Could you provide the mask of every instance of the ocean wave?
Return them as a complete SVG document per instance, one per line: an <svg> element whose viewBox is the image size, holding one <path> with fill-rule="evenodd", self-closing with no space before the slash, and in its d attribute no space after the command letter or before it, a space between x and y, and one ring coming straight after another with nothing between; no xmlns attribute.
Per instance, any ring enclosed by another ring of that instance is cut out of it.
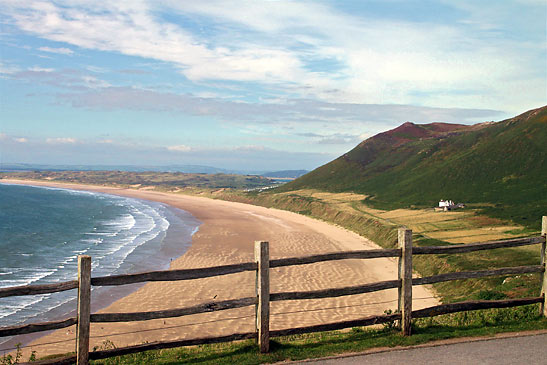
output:
<svg viewBox="0 0 547 365"><path fill-rule="evenodd" d="M134 203L130 205L136 223L132 225L132 230L126 233L124 237L118 237L117 244L109 248L106 253L100 255L99 264L95 267L104 269L108 274L120 269L128 257L139 247L155 239L169 228L169 221L156 209L150 206L143 204L138 205Z"/></svg>
<svg viewBox="0 0 547 365"><path fill-rule="evenodd" d="M94 225L79 233L77 231L71 236L60 236L58 240L66 240L64 245L44 245L34 255L27 250L19 253L19 262L29 268L7 267L0 268L0 287L25 285L37 283L50 283L70 280L74 280L77 271L77 256L83 254L92 256L92 269L95 276L122 274L142 263L150 255L158 255L171 224L175 221L182 229L183 233L193 235L198 229L193 222L186 225L184 220L187 214L191 222L192 217L188 214L172 213L172 209L160 203L146 202L128 198L76 191L70 194L74 195L85 194L100 197L106 207L98 209L88 219ZM65 304L74 299L74 293L65 292L52 295L16 298L12 301L5 301L12 298L1 298L0 303L0 326L17 324L36 316L42 321L49 318L46 313ZM66 189L53 189L48 190L56 190L69 191Z"/></svg>
<svg viewBox="0 0 547 365"><path fill-rule="evenodd" d="M45 269L33 269L35 270L30 269L28 270L29 272L29 276L23 276L23 281L24 279L25 283L20 285L28 285L32 283L34 283L51 275L58 271L59 270L54 268L54 269L47 268Z"/></svg>
<svg viewBox="0 0 547 365"><path fill-rule="evenodd" d="M45 297L45 295L39 295L31 297L27 297L23 300L15 301L11 304L7 303L2 305L0 308L0 318L5 318L11 316L20 312L31 306L41 302Z"/></svg>
<svg viewBox="0 0 547 365"><path fill-rule="evenodd" d="M119 217L115 220L103 222L102 225L109 227L113 227L117 228L116 233L118 233L124 230L129 230L133 228L135 226L136 222L135 217L131 214L127 213Z"/></svg>
<svg viewBox="0 0 547 365"><path fill-rule="evenodd" d="M82 239L81 242L87 243L95 245L102 243L104 240L101 238L98 238L94 239Z"/></svg>
<svg viewBox="0 0 547 365"><path fill-rule="evenodd" d="M68 195L91 195L96 196L107 195L102 193L89 191L77 190L62 188L46 186L39 185L25 184L24 187L29 187L47 190L56 191L62 192ZM15 186L22 186L19 184L14 184L1 182L2 185Z"/></svg>

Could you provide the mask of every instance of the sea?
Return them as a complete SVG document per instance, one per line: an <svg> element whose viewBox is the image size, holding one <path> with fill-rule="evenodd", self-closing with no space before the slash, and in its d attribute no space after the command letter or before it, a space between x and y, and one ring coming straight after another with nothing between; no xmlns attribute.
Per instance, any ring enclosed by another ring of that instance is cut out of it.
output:
<svg viewBox="0 0 547 365"><path fill-rule="evenodd" d="M192 235L198 230L200 222L188 212L160 203L99 193L55 188L4 184L0 182L0 287L56 283L77 279L77 255L90 255L92 259L92 277L167 269L172 260L182 255L191 244ZM76 306L76 289L63 292L39 295L0 298L0 327L60 319L74 315ZM92 289L92 311L98 310L143 285L134 284L124 287L100 287ZM11 338L0 338L0 346L7 342Z"/></svg>

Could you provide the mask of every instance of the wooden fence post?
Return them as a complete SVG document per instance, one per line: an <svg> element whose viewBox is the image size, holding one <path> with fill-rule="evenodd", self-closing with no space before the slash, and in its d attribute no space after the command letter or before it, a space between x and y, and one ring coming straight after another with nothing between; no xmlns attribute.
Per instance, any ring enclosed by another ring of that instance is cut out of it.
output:
<svg viewBox="0 0 547 365"><path fill-rule="evenodd" d="M258 264L256 287L258 302L256 310L256 326L258 334L258 343L260 348L260 352L265 353L269 352L269 322L270 312L269 308L270 292L269 267L269 243L265 241L255 241L255 260Z"/></svg>
<svg viewBox="0 0 547 365"><path fill-rule="evenodd" d="M401 256L399 259L398 279L400 280L400 284L398 294L398 308L401 315L401 329L404 336L409 336L411 332L412 293L412 230L401 228L398 231L398 245L401 250Z"/></svg>
<svg viewBox="0 0 547 365"><path fill-rule="evenodd" d="M77 365L87 365L89 362L89 346L90 324L90 311L91 289L91 257L86 255L80 255L78 258L78 293L77 316L76 346L77 356Z"/></svg>
<svg viewBox="0 0 547 365"><path fill-rule="evenodd" d="M541 295L544 295L544 301L540 305L540 314L543 314L544 317L547 317L547 245L545 241L541 245L541 264L544 268L542 284ZM547 239L547 216L542 216L542 228L541 235Z"/></svg>

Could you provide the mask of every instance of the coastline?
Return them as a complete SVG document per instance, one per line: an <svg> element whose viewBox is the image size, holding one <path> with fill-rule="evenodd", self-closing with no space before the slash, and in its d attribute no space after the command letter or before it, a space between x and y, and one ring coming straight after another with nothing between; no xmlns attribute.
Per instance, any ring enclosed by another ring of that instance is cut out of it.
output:
<svg viewBox="0 0 547 365"><path fill-rule="evenodd" d="M28 185L57 187L98 192L160 202L189 212L202 223L186 253L171 262L171 269L204 267L253 261L253 242L257 240L269 241L271 258L280 258L347 250L375 249L380 247L369 240L342 228L290 212L245 204L171 193L64 183L3 179L2 182ZM171 339L224 335L254 330L254 306L163 320L122 323L92 323L90 347L101 346L107 338L117 347ZM189 281L148 283L98 312L135 312L179 308L215 300L232 299L254 295L254 274L250 272ZM391 280L397 277L397 265L395 260L383 258L370 260L346 260L272 269L271 278L271 291L304 290L315 290L376 281ZM273 302L271 308L271 329L277 329L354 319L396 308L397 290L392 289L373 293L326 299ZM24 351L25 356L35 349L37 356L74 351L74 328L65 328L33 340ZM439 303L430 289L421 286L415 288L414 309L424 308ZM51 342L59 343L39 346Z"/></svg>
<svg viewBox="0 0 547 365"><path fill-rule="evenodd" d="M198 230L201 223L187 212L169 205L162 203L93 192L83 192L86 197L93 196L117 205L132 208L125 211L124 218L129 210L134 214L147 217L146 226L143 220L133 222L132 226L136 225L137 230L132 230L130 235L135 234L132 241L139 242L136 246L129 244L129 251L122 252L123 258L107 259L106 266L102 260L104 250L114 249L115 252L124 247L112 246L113 241L107 239L106 248L100 249L91 246L85 254L94 258L93 276L116 275L141 271L168 270L172 260L182 256L191 244L192 235ZM56 294L56 299L48 298L31 305L32 308L22 309L23 314L27 309L27 316L18 314L0 320L2 327L30 323L54 321L76 316L76 303L75 290ZM93 287L92 293L91 312L96 312L142 287L146 283L137 283L132 285ZM8 349L14 349L19 342L23 346L47 334L46 331L11 337L0 337L0 356ZM62 272L61 276L53 279L62 281L73 280L76 276L76 266L67 268L55 264L48 269ZM34 185L17 185L45 190L61 191L65 188L40 186ZM50 263L56 258L45 256L41 259ZM0 181L0 186L18 186ZM21 297L13 297L14 302L5 304L15 304ZM37 296L22 297L30 301ZM122 241L127 242L126 237L116 237ZM167 222L167 228L156 228L163 225ZM25 267L32 268L33 264L26 264ZM26 209L34 209L29 206L25 206ZM33 285L42 283L33 281ZM99 254L98 260L93 256ZM73 247L66 250L72 252ZM2 248L9 249L5 244ZM43 215L44 210L39 210ZM152 226L148 226L152 220ZM64 236L63 239L70 239Z"/></svg>

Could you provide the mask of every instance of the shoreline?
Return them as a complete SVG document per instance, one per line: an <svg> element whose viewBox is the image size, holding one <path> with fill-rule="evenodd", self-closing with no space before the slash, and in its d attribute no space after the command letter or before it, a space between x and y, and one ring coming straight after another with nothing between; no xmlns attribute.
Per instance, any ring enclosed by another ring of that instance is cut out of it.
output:
<svg viewBox="0 0 547 365"><path fill-rule="evenodd" d="M2 179L0 182L40 186L46 186L98 192L160 202L187 211L202 223L198 232L194 234L190 248L181 256L171 262L171 269L205 267L253 261L253 242L257 240L270 241L270 258L281 258L348 250L374 249L379 247L371 241L343 228L290 212L245 204L172 193L54 182ZM119 347L155 341L223 335L254 330L254 307L242 308L162 320L122 323L92 323L90 348L103 346L107 339ZM251 272L188 281L147 283L130 294L116 301L98 312L133 312L180 308L214 300L234 299L254 295L254 276ZM292 290L316 290L376 281L391 280L397 277L397 265L395 260L383 258L370 260L347 260L271 269L271 292ZM379 292L334 298L273 302L271 308L271 329L277 329L354 319L396 308L397 290L391 289ZM24 356L34 349L39 357L55 353L64 353L74 350L73 332L66 328L33 340L25 349ZM415 287L414 308L418 309L438 304L438 300L428 287ZM39 344L66 341L45 346Z"/></svg>
<svg viewBox="0 0 547 365"><path fill-rule="evenodd" d="M201 223L188 212L164 203L134 198L118 197L124 199L131 199L158 212L162 211L162 217L168 221L169 225L160 241L155 237L138 246L120 263L120 267L113 273L96 272L94 267L93 276L116 275L136 272L130 267L139 265L140 271L168 270L170 265L173 260L183 255L190 246L193 234L197 232ZM54 321L76 316L76 302L75 291L64 292L68 301L52 307L46 307L34 316L36 318L14 319L1 326L14 326L27 323ZM138 283L115 287L111 286L97 287L92 288L92 296L91 309L93 313L107 307L116 301L128 295L142 287L146 283ZM4 353L3 349L14 349L19 343L23 346L45 335L49 332L37 332L24 335L20 335L10 338L0 337L0 354ZM23 186L53 190L69 190L64 188L46 186L35 184L13 184L0 181L0 186ZM65 280L74 280L77 271L72 270L66 272L70 277ZM97 192L89 193L94 196L111 195Z"/></svg>

